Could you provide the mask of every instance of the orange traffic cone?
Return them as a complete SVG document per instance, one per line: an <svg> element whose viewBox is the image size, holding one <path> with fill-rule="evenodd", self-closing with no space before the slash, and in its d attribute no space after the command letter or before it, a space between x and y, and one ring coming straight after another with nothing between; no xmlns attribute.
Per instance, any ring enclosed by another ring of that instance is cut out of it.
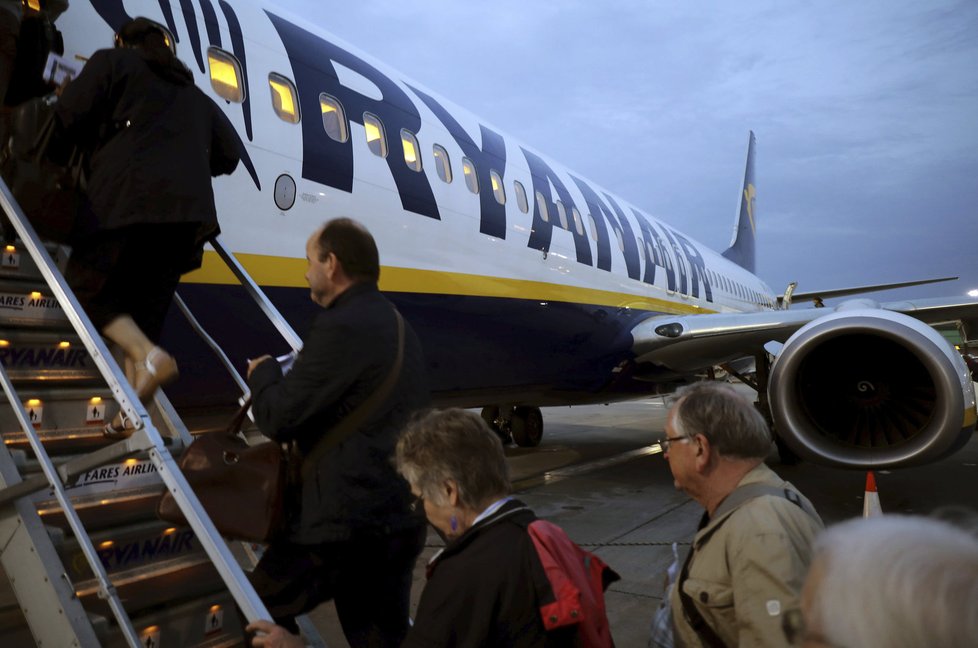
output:
<svg viewBox="0 0 978 648"><path fill-rule="evenodd" d="M865 490L863 516L864 518L877 516L883 514L876 485L874 473L871 471L867 471L866 483Z"/></svg>

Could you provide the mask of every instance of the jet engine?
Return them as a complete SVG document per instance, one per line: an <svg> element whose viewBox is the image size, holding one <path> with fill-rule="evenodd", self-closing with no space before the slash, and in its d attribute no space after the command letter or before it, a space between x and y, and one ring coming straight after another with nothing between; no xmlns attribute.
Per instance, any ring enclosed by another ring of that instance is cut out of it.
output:
<svg viewBox="0 0 978 648"><path fill-rule="evenodd" d="M771 369L768 392L775 428L786 444L803 459L836 467L880 469L923 464L948 456L967 442L976 424L975 391L962 356L933 328L909 316L876 308L866 308L857 303L806 324L785 342Z"/></svg>

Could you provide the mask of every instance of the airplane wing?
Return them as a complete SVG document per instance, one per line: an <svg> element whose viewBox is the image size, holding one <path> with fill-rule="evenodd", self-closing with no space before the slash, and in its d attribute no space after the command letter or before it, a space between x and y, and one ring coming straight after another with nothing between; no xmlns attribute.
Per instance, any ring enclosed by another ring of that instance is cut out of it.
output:
<svg viewBox="0 0 978 648"><path fill-rule="evenodd" d="M804 301L811 301L820 306L825 299L849 296L906 287L936 283L956 280L960 277L946 277L942 278L919 280L896 283L869 285L838 289L805 292L801 293L795 292L790 295L793 304ZM787 295L783 294L778 296L778 303L782 303Z"/></svg>
<svg viewBox="0 0 978 648"><path fill-rule="evenodd" d="M957 300L938 298L882 303L867 299L850 300L835 308L808 308L741 313L720 313L696 315L658 316L643 321L632 329L633 349L638 362L652 362L680 373L697 371L707 367L757 353L769 342L783 343L804 325L827 315L860 309L872 309L902 313L930 325L962 320L970 330L978 334L978 298L963 297Z"/></svg>

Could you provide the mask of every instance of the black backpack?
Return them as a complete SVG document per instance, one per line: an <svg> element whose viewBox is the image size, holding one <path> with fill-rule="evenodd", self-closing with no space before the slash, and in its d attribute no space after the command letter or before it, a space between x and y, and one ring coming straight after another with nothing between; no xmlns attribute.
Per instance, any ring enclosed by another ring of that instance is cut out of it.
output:
<svg viewBox="0 0 978 648"><path fill-rule="evenodd" d="M3 101L6 106L16 106L30 99L43 96L51 92L53 88L43 78L43 72L49 53L53 52L59 55L64 54L64 44L62 35L44 12L36 14L23 16L17 42L17 52L8 89Z"/></svg>
<svg viewBox="0 0 978 648"><path fill-rule="evenodd" d="M71 243L91 219L82 217L87 203L85 195L85 156L79 148L65 146L58 136L58 122L55 112L57 98L53 95L27 100L12 112L10 134L0 151L0 172L20 206L42 239ZM9 224L4 223L5 233L10 237Z"/></svg>

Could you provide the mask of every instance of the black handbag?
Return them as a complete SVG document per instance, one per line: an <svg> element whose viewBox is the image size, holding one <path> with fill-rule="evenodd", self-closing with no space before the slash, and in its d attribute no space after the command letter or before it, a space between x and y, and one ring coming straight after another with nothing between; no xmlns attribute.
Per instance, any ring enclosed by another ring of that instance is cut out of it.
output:
<svg viewBox="0 0 978 648"><path fill-rule="evenodd" d="M77 146L64 150L56 137L57 121L55 112L56 98L50 96L28 100L17 107L11 116L10 135L0 154L0 170L16 200L41 238L69 244L77 235L88 220L81 217L86 200L85 189L85 153Z"/></svg>

